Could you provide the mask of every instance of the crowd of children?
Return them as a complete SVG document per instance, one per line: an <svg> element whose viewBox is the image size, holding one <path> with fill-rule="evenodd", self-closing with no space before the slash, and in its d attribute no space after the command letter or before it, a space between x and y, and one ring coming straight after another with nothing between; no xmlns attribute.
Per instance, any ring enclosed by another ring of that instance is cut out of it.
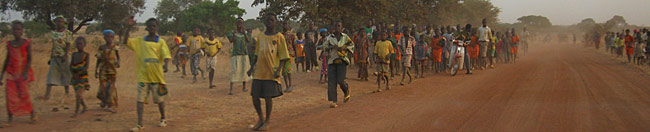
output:
<svg viewBox="0 0 650 132"><path fill-rule="evenodd" d="M309 27L303 32L294 33L288 22L281 23L281 31L275 31L277 18L273 15L265 15L263 21L267 30L253 38L250 30L245 31L241 17L235 23L237 29L227 34L228 40L232 45L230 72L230 89L228 94L232 95L232 84L242 82L242 91L247 91L246 82L252 82L251 94L254 107L260 119L253 129L267 131L272 107L272 99L294 90L291 75L293 71L290 64L295 63L296 67L295 73L316 71L320 72L320 83L328 83L328 100L331 108L339 107L337 94L339 87L343 92L343 102L351 101L350 87L346 81L346 75L349 64L358 66L357 77L360 81L369 81L369 72L377 77L377 92L390 89L390 81L395 76L403 76L399 85L406 85L405 80L407 76L410 83L430 73L436 74L450 72L449 57L456 57L450 52L454 40L468 41L464 64L468 74L472 74L471 70L493 68L495 63L513 63L517 57L517 48L520 40L514 29L502 33L491 31L485 20L480 28L473 28L468 24L465 28L446 26L431 26L401 25L398 19L395 24L378 24L372 19L366 27L362 27L356 32L345 30L343 21L333 21L329 27L317 29L313 22L309 22ZM189 59L192 80L196 83L198 75L207 72L209 77L208 88L215 88L213 81L219 61L217 56L221 51L223 44L216 38L214 29L207 29L207 38L204 38L200 27L192 28L192 36L186 37L179 31L174 38L171 47L157 34L158 21L152 18L146 21L147 36L129 38L129 32L125 33L124 45L135 53L138 80L137 87L137 103L138 125L130 130L137 131L143 130L142 119L144 106L149 96L153 96L153 102L158 104L161 116L159 126L166 127L165 108L165 100L168 95L164 74L167 70L167 62L171 60L176 67L176 72L182 72L182 78L186 76L185 67ZM82 94L91 87L88 81L88 69L91 56L84 49L87 41L82 37L73 40L71 33L63 28L64 19L58 16L55 20L61 30L53 31L53 53L50 60L50 72L48 76L47 91L43 99L49 99L50 86L65 86L72 85L76 95L76 108L73 118L85 112L87 107ZM12 24L15 40L7 42L9 53L3 69L9 76L7 83L9 117L31 114L32 120L36 120L27 91L27 85L33 78L30 67L31 55L29 47L31 41L21 37L23 32L22 23L16 21ZM100 81L97 97L100 101L100 106L108 112L117 112L118 100L116 85L117 70L120 66L119 46L114 43L115 31L104 29L103 34L106 43L97 48L95 76ZM71 45L76 46L77 51L71 54L71 60L66 60ZM266 116L262 113L260 97L265 100ZM201 59L205 58L205 70L200 68ZM129 22L129 30L135 23L132 17ZM374 66L375 72L369 71Z"/></svg>
<svg viewBox="0 0 650 132"><path fill-rule="evenodd" d="M645 28L643 29L634 29L633 32L629 29L627 29L621 32L606 32L603 39L605 43L605 50L611 54L617 57L622 57L624 53L627 57L628 63L633 63L637 65L642 65L646 64L650 67L650 31ZM596 38L599 40L602 38Z"/></svg>

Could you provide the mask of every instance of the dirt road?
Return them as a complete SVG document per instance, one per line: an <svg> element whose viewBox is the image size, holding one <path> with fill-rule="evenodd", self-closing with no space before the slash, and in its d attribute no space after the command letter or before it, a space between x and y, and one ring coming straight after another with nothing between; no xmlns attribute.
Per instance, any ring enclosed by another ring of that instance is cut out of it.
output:
<svg viewBox="0 0 650 132"><path fill-rule="evenodd" d="M419 80L411 85L380 93L357 98L337 109L314 110L299 116L282 117L274 121L273 131L650 131L650 77L629 65L614 60L610 57L581 47L567 45L553 44L533 47L533 50L513 64L497 65L496 69L475 72L475 75L463 75L452 77L439 75Z"/></svg>
<svg viewBox="0 0 650 132"><path fill-rule="evenodd" d="M376 86L375 81L363 82L356 80L356 68L350 67L348 75L352 93L352 101L335 109L330 109L326 97L326 85L318 84L319 76L317 72L295 72L293 75L296 91L274 99L274 113L271 127L271 131L650 131L650 77L632 66L623 63L609 56L579 46L552 44L531 47L531 51L521 58L514 64L498 64L496 68L488 70L475 70L473 75L462 74L452 77L442 74L427 74L427 78L419 79L408 86L399 86L396 78L392 83L392 90L379 93L370 93ZM241 92L241 84L235 84L235 95L226 95L228 85L229 55L220 55L219 63L223 68L217 69L216 84L220 87L208 90L207 80L201 80L193 85L190 78L181 78L179 73L165 73L169 84L171 98L167 100L169 127L161 128L155 126L159 118L157 107L150 104L145 106L145 126L147 131L249 131L248 125L255 123L255 114L248 92ZM41 119L37 124L27 124L27 117L18 117L12 127L0 129L2 131L124 131L136 125L135 98L135 78L132 52L124 50L123 66L118 75L118 91L120 95L118 113L112 114L103 111L97 106L98 101L94 96L96 92L96 80L91 80L92 89L84 95L90 111L77 118L68 118L73 112L73 95L64 95L60 86L54 89L54 99L49 101L34 100L34 104ZM44 90L44 77L47 72L47 65L35 65L34 69L38 78L30 90L33 97L41 95ZM66 106L72 109L52 112L51 108ZM45 58L36 58L37 63L46 62ZM0 114L0 120L6 120L6 114ZM59 99L65 99L67 103L61 104ZM0 113L6 113L6 109L0 109ZM4 103L0 103L0 107L5 108Z"/></svg>

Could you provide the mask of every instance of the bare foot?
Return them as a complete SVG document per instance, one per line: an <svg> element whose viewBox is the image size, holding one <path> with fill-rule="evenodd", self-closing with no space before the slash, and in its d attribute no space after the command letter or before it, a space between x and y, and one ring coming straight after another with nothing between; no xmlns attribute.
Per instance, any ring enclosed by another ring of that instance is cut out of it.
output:
<svg viewBox="0 0 650 132"><path fill-rule="evenodd" d="M49 97L41 96L40 95L37 99L46 101L49 100Z"/></svg>
<svg viewBox="0 0 650 132"><path fill-rule="evenodd" d="M211 89L217 87L214 85L212 85L208 87Z"/></svg>
<svg viewBox="0 0 650 132"><path fill-rule="evenodd" d="M270 122L266 121L268 122L264 122L259 128L258 131L266 131L270 128L269 127Z"/></svg>
<svg viewBox="0 0 650 132"><path fill-rule="evenodd" d="M259 131L260 127L265 123L261 120L259 120L256 125L252 128L252 130L257 131Z"/></svg>
<svg viewBox="0 0 650 132"><path fill-rule="evenodd" d="M78 114L76 113L74 114L69 118L76 118Z"/></svg>

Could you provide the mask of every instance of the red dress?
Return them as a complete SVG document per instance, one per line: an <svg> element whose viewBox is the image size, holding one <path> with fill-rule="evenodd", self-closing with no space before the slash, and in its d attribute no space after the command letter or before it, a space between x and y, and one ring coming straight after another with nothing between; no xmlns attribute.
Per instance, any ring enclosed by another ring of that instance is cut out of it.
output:
<svg viewBox="0 0 650 132"><path fill-rule="evenodd" d="M632 35L628 35L625 37L625 41L626 47L625 45L626 55L633 55L634 51L634 47L633 42L635 41L634 37L630 36Z"/></svg>
<svg viewBox="0 0 650 132"><path fill-rule="evenodd" d="M34 80L32 68L25 68L28 62L28 48L31 40L26 39L25 43L19 47L14 47L10 45L10 42L7 42L7 47L9 55L8 59L8 63L6 69L8 75L7 82L6 92L7 108L8 113L14 116L20 116L27 115L31 114L33 107L30 98L28 88L28 83ZM26 81L24 75L25 71L29 72L27 76L28 76Z"/></svg>
<svg viewBox="0 0 650 132"><path fill-rule="evenodd" d="M467 51L470 58L471 59L476 59L478 58L479 50L477 38L478 37L472 36L471 41L468 47L467 46Z"/></svg>
<svg viewBox="0 0 650 132"><path fill-rule="evenodd" d="M442 51L442 47L439 42L440 42L442 37L438 38L434 38L432 39L430 47L432 47L431 54L433 58L433 62L439 63L440 62L441 62Z"/></svg>

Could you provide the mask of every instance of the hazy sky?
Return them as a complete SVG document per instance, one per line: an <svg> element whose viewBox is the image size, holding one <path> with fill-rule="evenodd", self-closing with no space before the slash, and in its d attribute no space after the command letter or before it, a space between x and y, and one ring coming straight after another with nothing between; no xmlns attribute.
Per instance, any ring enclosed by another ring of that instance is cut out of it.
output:
<svg viewBox="0 0 650 132"><path fill-rule="evenodd" d="M650 26L650 0L491 0L494 5L500 8L502 12L498 15L501 22L512 23L517 21L516 19L522 16L529 15L540 15L548 17L554 25L568 25L577 23L586 18L593 18L600 23L605 21L611 18L615 15L621 15L631 24ZM252 0L240 0L239 7L246 9L247 13L242 17L246 19L257 17L262 6L251 7ZM152 12L160 0L146 0L144 13L136 17L140 22L156 15ZM17 13L9 13L10 20L21 18L22 16Z"/></svg>

